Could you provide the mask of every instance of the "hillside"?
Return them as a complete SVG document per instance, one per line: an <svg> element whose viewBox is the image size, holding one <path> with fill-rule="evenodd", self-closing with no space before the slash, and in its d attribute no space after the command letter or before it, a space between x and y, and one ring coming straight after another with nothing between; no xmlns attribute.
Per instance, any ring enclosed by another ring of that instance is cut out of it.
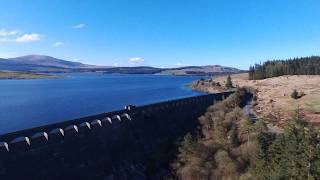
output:
<svg viewBox="0 0 320 180"><path fill-rule="evenodd" d="M69 61L63 60L48 56L40 55L26 55L28 56L24 56L13 58L9 58L8 60L10 63L17 64L33 65L46 66L56 67L63 68L81 68L90 67L89 65L81 64L83 63Z"/></svg>
<svg viewBox="0 0 320 180"><path fill-rule="evenodd" d="M162 71L161 74L180 75L210 75L225 74L236 73L245 72L241 70L235 68L222 66L218 65L208 65L206 66L190 66L178 68L167 69Z"/></svg>
<svg viewBox="0 0 320 180"><path fill-rule="evenodd" d="M172 170L173 174L166 179L181 179L185 180L198 179L243 180L260 180L267 179L282 180L293 179L297 180L308 179L320 179L320 150L319 146L320 136L319 129L308 122L302 110L297 108L290 118L287 118L283 126L285 131L275 132L265 123L264 119L251 120L247 116L246 108L241 108L241 102L247 91L252 89L239 88L236 92L223 101L214 104L207 108L207 112L198 118L199 124L198 128L194 132L190 132L180 140L177 157L172 164Z"/></svg>
<svg viewBox="0 0 320 180"><path fill-rule="evenodd" d="M249 86L255 88L257 91L257 105L255 106L255 110L258 116L267 118L268 121L274 125L279 125L283 124L285 119L287 119L298 106L304 109L307 117L312 123L320 123L320 75L288 75L277 77L260 80L249 80L247 72L242 74L237 74L231 75L232 81L234 86L238 85L241 86ZM206 81L200 82L196 87L193 83L195 89L208 92L216 92L223 91L227 76L222 76L212 79L210 82ZM305 95L298 99L291 98L291 94L295 88L300 93L304 93ZM222 85L220 86L212 85L218 83Z"/></svg>
<svg viewBox="0 0 320 180"><path fill-rule="evenodd" d="M173 75L203 75L232 74L234 73L245 72L235 68L227 67L218 65L198 66L191 66L175 68L161 68L144 66L132 67L121 67L103 66L99 66L84 64L79 62L75 62L42 55L29 55L20 57L5 59L0 59L0 70L5 71L25 71L41 73L46 72L103 72L109 74L113 73L126 74L150 74Z"/></svg>
<svg viewBox="0 0 320 180"><path fill-rule="evenodd" d="M27 71L58 71L62 71L68 69L93 68L97 66L83 64L78 62L74 62L65 60L58 59L53 57L41 55L26 55L28 56L15 57L17 58L0 59L0 70L6 70Z"/></svg>

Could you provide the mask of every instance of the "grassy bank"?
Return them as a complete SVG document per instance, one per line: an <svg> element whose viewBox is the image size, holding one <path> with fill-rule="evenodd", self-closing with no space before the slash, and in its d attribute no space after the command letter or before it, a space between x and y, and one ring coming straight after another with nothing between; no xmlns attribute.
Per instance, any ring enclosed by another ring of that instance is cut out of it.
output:
<svg viewBox="0 0 320 180"><path fill-rule="evenodd" d="M61 78L62 76L55 75L41 74L27 72L23 72L5 71L0 71L0 80L9 79L48 79L57 78Z"/></svg>

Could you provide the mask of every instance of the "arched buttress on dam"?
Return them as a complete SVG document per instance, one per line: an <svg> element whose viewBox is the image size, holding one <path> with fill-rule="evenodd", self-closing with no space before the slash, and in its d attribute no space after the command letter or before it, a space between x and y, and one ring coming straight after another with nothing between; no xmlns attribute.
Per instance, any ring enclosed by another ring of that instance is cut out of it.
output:
<svg viewBox="0 0 320 180"><path fill-rule="evenodd" d="M137 167L144 167L137 169L147 171L151 167L156 168L165 162L166 158L160 157L170 155L165 150L174 145L178 139L198 126L197 118L203 114L210 105L229 96L233 92L224 92L226 93L211 94L174 100L141 106L128 105L122 110L104 113L92 116L62 122L0 135L0 170L0 179L20 179L23 177L30 177L30 179L42 179L41 173L37 174L36 169L47 174L54 174L47 179L56 179L63 176L70 179L81 176L84 179L95 179L95 177L107 177L107 174L112 174L123 171L133 171L132 168ZM22 174L14 174L14 169L25 168ZM154 167L148 165L154 161L157 162ZM38 162L32 166L27 165L31 162ZM89 176L93 173L96 176ZM161 158L163 162L159 161Z"/></svg>

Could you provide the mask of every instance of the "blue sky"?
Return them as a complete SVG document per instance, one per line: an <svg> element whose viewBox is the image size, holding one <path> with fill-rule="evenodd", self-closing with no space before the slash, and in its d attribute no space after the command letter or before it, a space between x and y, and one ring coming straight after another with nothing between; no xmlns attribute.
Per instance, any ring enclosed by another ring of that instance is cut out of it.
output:
<svg viewBox="0 0 320 180"><path fill-rule="evenodd" d="M42 54L91 64L128 66L147 65L162 67L171 67L183 65L200 65L217 64L247 69L251 64L269 59L316 55L320 55L320 0L313 0L241 0L151 0L86 0L32 0L28 1L20 0L1 0L0 13L0 57L12 57L30 54Z"/></svg>

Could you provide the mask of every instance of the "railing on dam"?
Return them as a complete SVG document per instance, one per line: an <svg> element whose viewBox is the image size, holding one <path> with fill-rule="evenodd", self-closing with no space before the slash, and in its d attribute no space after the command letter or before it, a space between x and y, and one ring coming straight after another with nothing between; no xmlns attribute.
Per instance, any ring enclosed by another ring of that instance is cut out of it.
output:
<svg viewBox="0 0 320 180"><path fill-rule="evenodd" d="M134 123L135 119L145 115L177 109L180 107L189 107L201 105L209 106L215 102L222 100L233 93L231 92L222 92L224 93L211 94L166 101L147 105L139 106L132 108L126 108L122 110L114 111L67 121L47 125L0 135L0 152L13 152L17 149L32 149L33 147L37 147L47 143L53 143L61 141L69 136L84 134L92 131L104 129L113 128L119 125L119 124L132 121Z"/></svg>

